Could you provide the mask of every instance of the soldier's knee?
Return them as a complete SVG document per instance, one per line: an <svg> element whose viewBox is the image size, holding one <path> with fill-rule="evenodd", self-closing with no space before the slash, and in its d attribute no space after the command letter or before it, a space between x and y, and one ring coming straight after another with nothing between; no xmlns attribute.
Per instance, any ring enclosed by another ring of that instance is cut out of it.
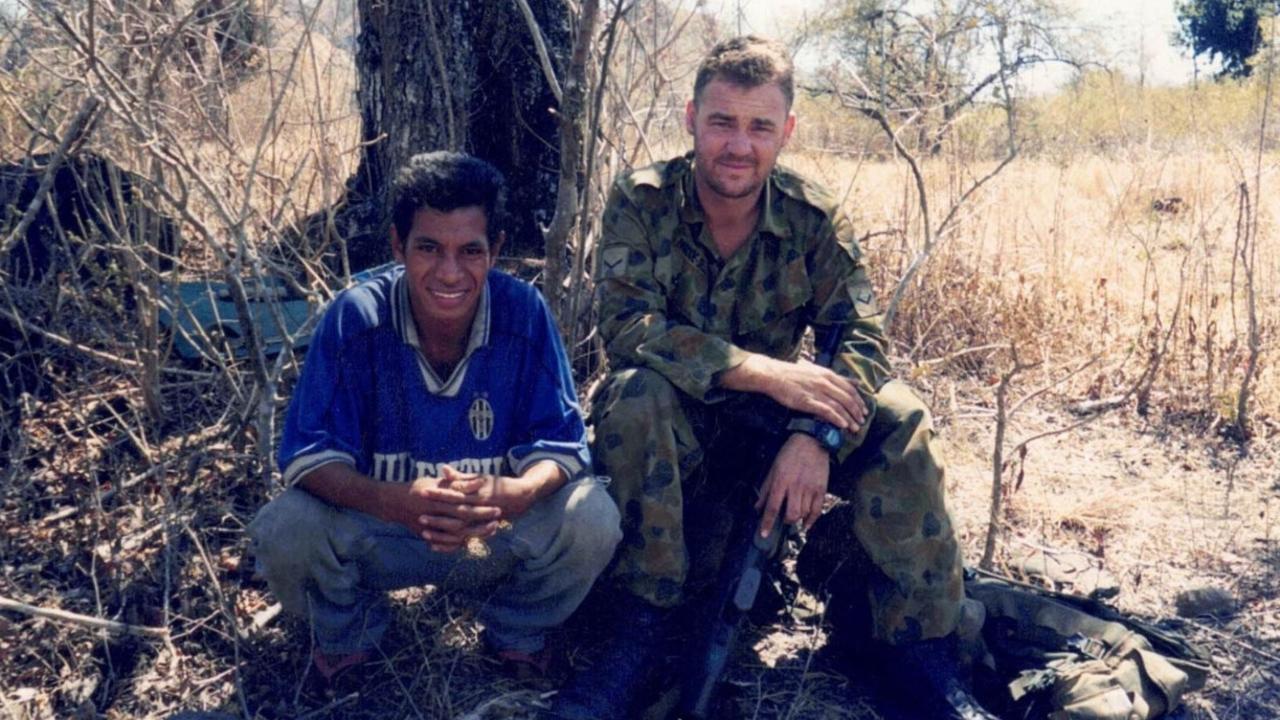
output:
<svg viewBox="0 0 1280 720"><path fill-rule="evenodd" d="M897 381L891 381L882 387L875 397L876 405L876 421L888 424L899 431L908 434L913 434L918 431L930 431L932 427L931 413L923 401L904 383Z"/></svg>
<svg viewBox="0 0 1280 720"><path fill-rule="evenodd" d="M651 443L678 422L678 413L682 412L676 388L663 376L645 368L628 368L611 374L595 399L591 418L594 432L593 453L602 468L608 469L620 464L642 463L642 456Z"/></svg>
<svg viewBox="0 0 1280 720"><path fill-rule="evenodd" d="M603 410L598 419L599 423L608 423L612 417L616 421L624 421L642 417L653 418L654 412L669 411L678 405L677 390L663 375L647 368L627 368L614 373L606 380Z"/></svg>
<svg viewBox="0 0 1280 720"><path fill-rule="evenodd" d="M876 446L882 458L892 467L901 464L910 474L920 479L935 477L943 466L940 450L935 440L931 414L924 402L903 383L895 381L886 384L876 396L877 405L874 435L877 439Z"/></svg>

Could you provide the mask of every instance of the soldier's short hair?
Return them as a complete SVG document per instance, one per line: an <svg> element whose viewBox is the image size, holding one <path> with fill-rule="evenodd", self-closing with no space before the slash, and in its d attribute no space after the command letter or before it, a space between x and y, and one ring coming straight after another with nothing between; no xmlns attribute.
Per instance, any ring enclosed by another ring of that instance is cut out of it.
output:
<svg viewBox="0 0 1280 720"><path fill-rule="evenodd" d="M748 89L775 82L783 93L787 108L791 107L794 96L793 64L785 47L779 42L754 35L745 35L725 40L715 45L701 63L696 74L694 89L694 104L698 103L705 87L714 79L721 79Z"/></svg>
<svg viewBox="0 0 1280 720"><path fill-rule="evenodd" d="M505 193L505 182L501 173L490 163L466 154L449 151L435 151L412 156L397 172L391 187L391 207L392 221L400 237L405 239L411 230L414 216L419 210L430 209L445 213L468 207L479 207L483 209L490 230L500 226Z"/></svg>

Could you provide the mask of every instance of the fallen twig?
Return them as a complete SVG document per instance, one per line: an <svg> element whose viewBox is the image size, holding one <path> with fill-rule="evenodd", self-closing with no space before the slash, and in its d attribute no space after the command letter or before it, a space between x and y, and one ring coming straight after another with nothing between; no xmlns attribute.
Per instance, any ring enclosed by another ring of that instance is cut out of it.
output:
<svg viewBox="0 0 1280 720"><path fill-rule="evenodd" d="M276 603L263 610L256 613L252 616L252 621L249 629L251 633L260 631L275 619L282 612L282 604Z"/></svg>
<svg viewBox="0 0 1280 720"><path fill-rule="evenodd" d="M1259 648L1245 640L1201 622L1191 619L1185 619L1181 621L1196 627L1196 628L1227 642L1233 643L1267 660L1271 661L1272 665L1280 665L1280 657ZM1259 669L1275 675L1279 672L1268 665L1254 665Z"/></svg>
<svg viewBox="0 0 1280 720"><path fill-rule="evenodd" d="M127 490L141 482L163 471L167 471L174 459L172 458L155 464L143 472L136 474L125 480L117 486L103 492L98 499L99 503L106 501L112 497L120 490ZM45 525L69 518L78 513L82 509L78 504L59 509L41 519L38 523Z"/></svg>
<svg viewBox="0 0 1280 720"><path fill-rule="evenodd" d="M114 634L133 635L165 639L169 636L169 628L132 625L57 609L39 607L0 596L0 610L9 610L60 622L74 624L101 630Z"/></svg>
<svg viewBox="0 0 1280 720"><path fill-rule="evenodd" d="M509 713L524 711L534 707L546 707L550 693L541 693L530 690L517 690L484 701L470 712L462 716L460 720L481 720L488 717L495 712Z"/></svg>
<svg viewBox="0 0 1280 720"><path fill-rule="evenodd" d="M1109 411L1124 406L1128 401L1131 393L1126 393L1121 395L1095 400L1075 402L1067 406L1068 412L1080 416Z"/></svg>

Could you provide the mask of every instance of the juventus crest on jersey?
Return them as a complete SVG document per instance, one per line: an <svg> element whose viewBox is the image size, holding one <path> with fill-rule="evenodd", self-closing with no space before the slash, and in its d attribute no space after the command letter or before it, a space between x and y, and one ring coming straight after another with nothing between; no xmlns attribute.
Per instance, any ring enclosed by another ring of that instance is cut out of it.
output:
<svg viewBox="0 0 1280 720"><path fill-rule="evenodd" d="M468 412L468 420L474 438L480 441L487 440L493 432L495 419L493 407L483 395L478 395L472 403Z"/></svg>

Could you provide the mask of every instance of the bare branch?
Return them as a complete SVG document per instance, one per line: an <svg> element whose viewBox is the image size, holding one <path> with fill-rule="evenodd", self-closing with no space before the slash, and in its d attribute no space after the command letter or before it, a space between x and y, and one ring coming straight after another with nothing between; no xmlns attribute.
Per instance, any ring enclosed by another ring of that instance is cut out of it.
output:
<svg viewBox="0 0 1280 720"><path fill-rule="evenodd" d="M558 103L563 105L563 92L551 61L541 29L527 0L515 0L525 20L531 34L542 71Z"/></svg>
<svg viewBox="0 0 1280 720"><path fill-rule="evenodd" d="M598 0L584 0L571 56L565 91L558 116L560 132L560 163L555 210L550 225L544 230L547 264L547 274L544 291L560 325L561 334L568 341L572 339L569 329L576 318L566 317L566 310L564 282L567 276L566 257L573 229L578 220L582 191L579 181L582 165L585 102L588 83L586 67L594 37L599 5Z"/></svg>
<svg viewBox="0 0 1280 720"><path fill-rule="evenodd" d="M36 192L19 222L0 245L0 264L3 264L12 250L25 235L45 201L59 169L67 156L69 149L81 140L84 132L99 109L100 101L95 97L90 96L83 100L78 110L63 132L60 143L50 159Z"/></svg>
<svg viewBox="0 0 1280 720"><path fill-rule="evenodd" d="M169 637L169 628L132 625L57 609L35 606L5 597L0 596L0 610L13 611L58 622L77 625L103 631L110 634L127 635L165 639Z"/></svg>
<svg viewBox="0 0 1280 720"><path fill-rule="evenodd" d="M1004 440L1008 424L1007 399L1011 383L1016 376L1036 366L1037 363L1023 363L1019 358L1016 345L1010 344L1009 349L1013 365L1001 375L996 395L997 405L995 438L993 443L992 466L992 480L989 511L989 519L983 553L979 566L984 569L990 570L993 564L1002 509L1003 495L1003 476L1005 468L1004 451Z"/></svg>

